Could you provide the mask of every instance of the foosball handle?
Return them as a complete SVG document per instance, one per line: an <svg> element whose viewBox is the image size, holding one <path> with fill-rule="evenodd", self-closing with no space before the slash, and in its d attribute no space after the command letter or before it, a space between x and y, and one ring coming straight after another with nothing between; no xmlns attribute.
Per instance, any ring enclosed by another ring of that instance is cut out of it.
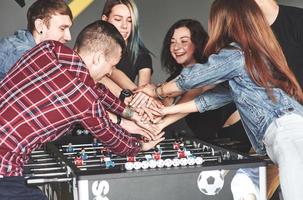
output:
<svg viewBox="0 0 303 200"><path fill-rule="evenodd" d="M26 181L28 185L29 184L39 184L52 183L65 182L69 182L73 179L71 178L51 178L47 179L43 178L38 178L40 179L29 179Z"/></svg>

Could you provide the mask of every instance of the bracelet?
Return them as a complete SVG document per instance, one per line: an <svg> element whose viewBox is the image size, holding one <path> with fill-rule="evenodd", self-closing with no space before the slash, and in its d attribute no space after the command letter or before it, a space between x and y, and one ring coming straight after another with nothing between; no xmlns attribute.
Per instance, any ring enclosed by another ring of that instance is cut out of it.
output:
<svg viewBox="0 0 303 200"><path fill-rule="evenodd" d="M122 120L121 116L119 115L117 115L117 120L116 124L120 125Z"/></svg>
<svg viewBox="0 0 303 200"><path fill-rule="evenodd" d="M164 97L159 94L157 89L163 85L158 85L160 86L155 87L155 93L157 97L161 100L165 99L165 97Z"/></svg>

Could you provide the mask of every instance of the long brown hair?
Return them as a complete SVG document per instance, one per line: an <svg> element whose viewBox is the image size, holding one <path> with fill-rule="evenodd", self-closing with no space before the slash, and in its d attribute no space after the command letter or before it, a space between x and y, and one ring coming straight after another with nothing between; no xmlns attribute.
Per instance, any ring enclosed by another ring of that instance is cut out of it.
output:
<svg viewBox="0 0 303 200"><path fill-rule="evenodd" d="M265 88L269 96L274 100L272 93L272 88L276 87L281 89L291 96L295 97L299 102L303 102L303 96L302 91L294 75L289 68L286 60L280 46L262 13L262 12L254 0L215 0L212 5L209 20L209 39L204 52L206 56L217 52L221 49L228 46L232 42L238 43L244 53L247 70L250 76L255 83Z"/></svg>

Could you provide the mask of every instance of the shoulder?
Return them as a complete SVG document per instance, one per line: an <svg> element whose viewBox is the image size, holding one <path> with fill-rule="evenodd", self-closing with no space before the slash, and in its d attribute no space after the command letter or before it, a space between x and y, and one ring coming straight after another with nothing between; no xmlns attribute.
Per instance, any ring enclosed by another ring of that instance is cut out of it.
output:
<svg viewBox="0 0 303 200"><path fill-rule="evenodd" d="M282 11L290 12L301 13L302 15L303 11L303 8L291 6L283 5L279 4L279 10Z"/></svg>
<svg viewBox="0 0 303 200"><path fill-rule="evenodd" d="M289 6L283 5L279 5L279 13L278 17L285 17L289 19L296 20L302 20L303 18L303 10L302 8Z"/></svg>
<svg viewBox="0 0 303 200"><path fill-rule="evenodd" d="M138 55L138 60L143 60L150 61L151 63L152 59L151 54L149 50L145 48L141 47L140 47Z"/></svg>
<svg viewBox="0 0 303 200"><path fill-rule="evenodd" d="M35 47L37 48L41 48L41 49L45 48L53 51L59 53L73 53L74 51L72 49L57 41L51 40L46 40L48 41L44 41L40 43Z"/></svg>
<svg viewBox="0 0 303 200"><path fill-rule="evenodd" d="M151 53L145 52L146 53L140 52L138 55L138 60L146 60L151 61L152 59L151 55L149 54Z"/></svg>
<svg viewBox="0 0 303 200"><path fill-rule="evenodd" d="M48 41L44 41L35 46L31 51L34 51L39 50L44 52L53 54L58 60L68 60L73 61L71 60L79 58L79 56L75 51L61 43L57 41L51 40L46 40Z"/></svg>
<svg viewBox="0 0 303 200"><path fill-rule="evenodd" d="M245 61L244 54L240 46L236 43L232 43L226 47L223 48L216 53L209 56L208 61L210 64L218 67L225 66L229 65L227 66L238 68L241 66L242 68L245 64Z"/></svg>
<svg viewBox="0 0 303 200"><path fill-rule="evenodd" d="M144 68L148 68L152 69L152 58L149 51L146 49L144 49L140 48L139 52L135 65L138 71L139 70Z"/></svg>
<svg viewBox="0 0 303 200"><path fill-rule="evenodd" d="M17 30L13 35L7 36L0 39L0 44L1 50L11 52L18 51L18 52L22 51L24 52L30 49L35 46L35 42L33 37L31 33L29 31L21 29L22 30Z"/></svg>
<svg viewBox="0 0 303 200"><path fill-rule="evenodd" d="M144 47L139 47L138 57L145 58L150 58L151 60L151 54L149 50Z"/></svg>
<svg viewBox="0 0 303 200"><path fill-rule="evenodd" d="M227 46L221 49L216 55L224 57L226 59L232 59L242 57L244 56L244 54L239 44L238 44L234 42L231 43Z"/></svg>

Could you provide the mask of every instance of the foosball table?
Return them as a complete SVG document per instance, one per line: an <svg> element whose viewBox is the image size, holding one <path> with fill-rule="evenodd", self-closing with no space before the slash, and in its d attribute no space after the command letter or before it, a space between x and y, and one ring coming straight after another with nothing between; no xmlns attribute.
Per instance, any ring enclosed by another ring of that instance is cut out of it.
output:
<svg viewBox="0 0 303 200"><path fill-rule="evenodd" d="M122 157L116 155L94 138L89 135L69 137L68 139L47 144L44 149L32 152L30 161L26 166L25 176L28 184L43 186L45 192L50 199L103 200L131 199L146 200L163 199L167 200L190 199L214 199L218 200L241 199L266 199L266 163L261 160L231 151L197 140L182 138L166 139L152 150L140 153L135 157Z"/></svg>

